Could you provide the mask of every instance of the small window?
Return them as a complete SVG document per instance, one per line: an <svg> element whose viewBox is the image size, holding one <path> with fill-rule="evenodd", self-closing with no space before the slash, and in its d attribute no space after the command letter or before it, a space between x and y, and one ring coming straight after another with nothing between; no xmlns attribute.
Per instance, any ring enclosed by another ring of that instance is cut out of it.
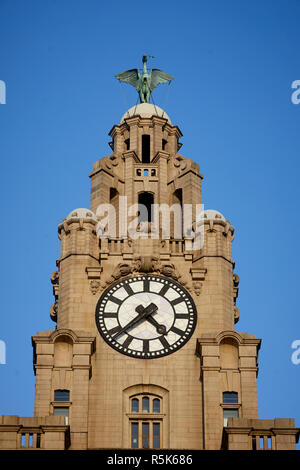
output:
<svg viewBox="0 0 300 470"><path fill-rule="evenodd" d="M256 441L256 436L252 436L252 450L257 450Z"/></svg>
<svg viewBox="0 0 300 470"><path fill-rule="evenodd" d="M29 435L29 447L33 447L33 435L31 432Z"/></svg>
<svg viewBox="0 0 300 470"><path fill-rule="evenodd" d="M68 425L69 419L69 408L67 407L54 407L54 416L64 416L65 418L65 424Z"/></svg>
<svg viewBox="0 0 300 470"><path fill-rule="evenodd" d="M156 449L160 448L160 423L153 423L153 448L157 448Z"/></svg>
<svg viewBox="0 0 300 470"><path fill-rule="evenodd" d="M21 447L25 447L26 437L25 433L22 433L21 436Z"/></svg>
<svg viewBox="0 0 300 470"><path fill-rule="evenodd" d="M142 425L142 448L147 449L149 448L149 422L143 422Z"/></svg>
<svg viewBox="0 0 300 470"><path fill-rule="evenodd" d="M272 440L271 436L268 436L267 439L267 445L268 449L272 449Z"/></svg>
<svg viewBox="0 0 300 470"><path fill-rule="evenodd" d="M131 408L131 411L134 412L139 412L139 400L135 398L133 400L132 398L131 406L132 404Z"/></svg>
<svg viewBox="0 0 300 470"><path fill-rule="evenodd" d="M137 169L136 172L137 176L142 176L141 169Z"/></svg>
<svg viewBox="0 0 300 470"><path fill-rule="evenodd" d="M151 176L156 176L156 169L151 169Z"/></svg>
<svg viewBox="0 0 300 470"><path fill-rule="evenodd" d="M68 390L55 390L54 393L54 401L69 401L70 397L70 391Z"/></svg>
<svg viewBox="0 0 300 470"><path fill-rule="evenodd" d="M148 169L144 169L144 176L148 177L149 175L149 170Z"/></svg>
<svg viewBox="0 0 300 470"><path fill-rule="evenodd" d="M149 398L147 397L143 397L142 402L142 412L147 412L148 414L149 410Z"/></svg>
<svg viewBox="0 0 300 470"><path fill-rule="evenodd" d="M259 439L260 441L260 449L264 449L264 437L262 436L261 435Z"/></svg>
<svg viewBox="0 0 300 470"><path fill-rule="evenodd" d="M41 444L41 437L39 433L38 433L36 437L36 447L39 448L40 448Z"/></svg>
<svg viewBox="0 0 300 470"><path fill-rule="evenodd" d="M227 426L228 418L234 418L238 417L238 409L225 409L227 408L223 409L224 425L225 426Z"/></svg>
<svg viewBox="0 0 300 470"><path fill-rule="evenodd" d="M138 448L138 423L131 423L131 448Z"/></svg>
<svg viewBox="0 0 300 470"><path fill-rule="evenodd" d="M238 393L236 392L223 392L223 402L224 404L233 403L238 403Z"/></svg>
<svg viewBox="0 0 300 470"><path fill-rule="evenodd" d="M163 139L162 140L162 150L166 150L167 140Z"/></svg>
<svg viewBox="0 0 300 470"><path fill-rule="evenodd" d="M124 141L125 145L125 149L128 150L130 150L130 139L129 138Z"/></svg>
<svg viewBox="0 0 300 470"><path fill-rule="evenodd" d="M160 400L158 399L154 399L153 402L153 412L156 413L160 413Z"/></svg>

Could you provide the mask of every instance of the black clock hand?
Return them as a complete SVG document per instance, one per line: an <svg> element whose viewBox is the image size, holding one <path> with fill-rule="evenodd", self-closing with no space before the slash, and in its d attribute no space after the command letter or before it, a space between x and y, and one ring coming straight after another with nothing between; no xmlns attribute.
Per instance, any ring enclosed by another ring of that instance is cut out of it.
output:
<svg viewBox="0 0 300 470"><path fill-rule="evenodd" d="M165 325L161 324L158 323L152 316L152 314L150 314L150 315L146 317L146 320L154 326L156 327L156 331L160 334L166 334L166 329ZM145 308L141 305L137 307L136 310L138 313L142 313L144 309ZM154 313L153 311L152 313Z"/></svg>
<svg viewBox="0 0 300 470"><path fill-rule="evenodd" d="M115 339L120 335L126 331L126 330L134 325L144 318L145 318L150 315L159 308L153 303L152 302L149 306L144 309L143 307L143 311L139 313L139 315L133 319L124 327L116 333L113 337Z"/></svg>

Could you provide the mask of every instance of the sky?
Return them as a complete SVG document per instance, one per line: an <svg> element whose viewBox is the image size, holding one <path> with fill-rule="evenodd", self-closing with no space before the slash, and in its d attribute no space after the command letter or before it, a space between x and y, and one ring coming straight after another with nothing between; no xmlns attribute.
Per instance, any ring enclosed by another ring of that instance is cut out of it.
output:
<svg viewBox="0 0 300 470"><path fill-rule="evenodd" d="M6 104L0 104L1 208L1 244L2 248L0 340L6 344L6 364L0 364L0 414L33 416L35 378L33 373L31 337L38 332L56 328L48 313L54 301L50 276L55 269L60 249L56 226L75 208L90 206L90 187L89 174L95 161L111 153L108 133L128 108L136 104L137 95L133 87L118 82L113 75L128 69L141 67L142 54L154 55L148 65L161 69L175 77L170 85L159 85L153 96L155 103L164 109L183 133L181 154L198 162L203 175L202 198L203 208L220 210L236 229L233 250L236 272L240 278L238 302L240 318L235 330L254 334L263 340L259 354L258 395L259 418L292 417L300 428L299 386L300 364L292 363L292 343L300 338L299 301L299 250L300 224L299 203L300 105L292 102L292 83L300 78L299 41L300 2L296 0L231 0L130 2L89 0L0 0L0 80L6 84Z"/></svg>

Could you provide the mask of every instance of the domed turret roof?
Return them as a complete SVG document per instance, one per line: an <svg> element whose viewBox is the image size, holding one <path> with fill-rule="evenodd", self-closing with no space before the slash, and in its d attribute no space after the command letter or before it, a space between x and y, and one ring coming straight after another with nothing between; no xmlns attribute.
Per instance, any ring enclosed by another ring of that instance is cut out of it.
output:
<svg viewBox="0 0 300 470"><path fill-rule="evenodd" d="M148 118L154 116L162 117L163 118L168 120L169 124L171 124L171 121L169 117L165 111L159 107L153 104L149 103L141 103L137 105L130 108L122 117L120 123L124 122L125 119L136 115L141 115L139 116Z"/></svg>
<svg viewBox="0 0 300 470"><path fill-rule="evenodd" d="M90 210L85 208L77 208L69 213L69 215L65 218L68 220L72 218L90 218L94 220L95 221L97 221L96 215Z"/></svg>
<svg viewBox="0 0 300 470"><path fill-rule="evenodd" d="M221 220L224 222L226 222L226 220L224 216L218 211L214 210L204 210L203 215L203 219L210 220Z"/></svg>

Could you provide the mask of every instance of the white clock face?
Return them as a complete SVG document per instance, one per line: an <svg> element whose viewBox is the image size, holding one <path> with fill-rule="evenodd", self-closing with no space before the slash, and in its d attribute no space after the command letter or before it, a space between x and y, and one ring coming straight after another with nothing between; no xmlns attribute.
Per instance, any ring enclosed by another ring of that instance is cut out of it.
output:
<svg viewBox="0 0 300 470"><path fill-rule="evenodd" d="M146 275L124 279L115 283L103 293L97 305L96 312L96 324L101 335L109 345L120 352L133 357L146 359L160 357L174 352L183 346L191 336L196 326L196 310L193 300L187 291L179 284L170 279L156 275Z"/></svg>

